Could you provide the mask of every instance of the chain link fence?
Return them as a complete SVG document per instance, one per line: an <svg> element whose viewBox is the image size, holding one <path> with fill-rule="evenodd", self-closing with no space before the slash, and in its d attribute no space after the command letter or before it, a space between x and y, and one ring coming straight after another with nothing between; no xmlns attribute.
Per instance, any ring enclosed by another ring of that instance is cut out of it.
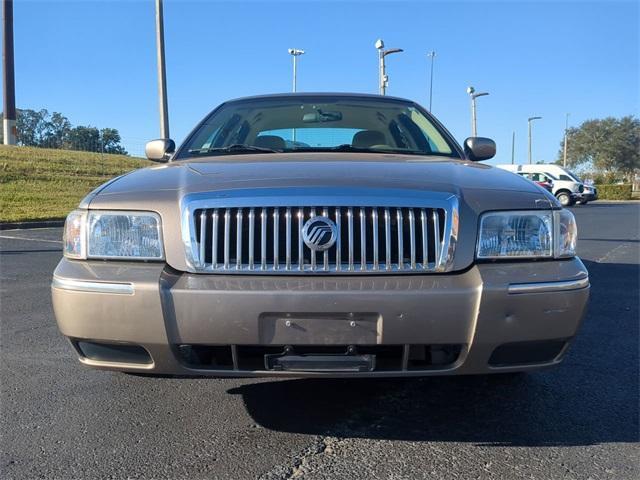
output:
<svg viewBox="0 0 640 480"><path fill-rule="evenodd" d="M95 141L82 141L78 142L66 141L62 144L55 142L39 142L35 145L21 145L19 141L15 147L3 147L0 151L0 177L6 180L10 178L30 181L45 176L53 175L60 179L67 177L92 177L97 184L111 177L133 169L150 165L144 153L146 141L139 139L122 139L118 144L107 145L99 139Z"/></svg>

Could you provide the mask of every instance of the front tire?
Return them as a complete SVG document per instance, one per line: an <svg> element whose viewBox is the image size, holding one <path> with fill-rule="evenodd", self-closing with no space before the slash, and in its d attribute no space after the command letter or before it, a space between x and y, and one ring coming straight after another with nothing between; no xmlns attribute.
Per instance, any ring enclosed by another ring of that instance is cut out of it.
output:
<svg viewBox="0 0 640 480"><path fill-rule="evenodd" d="M562 206L565 207L571 206L575 203L574 202L569 192L559 192L556 196L556 197Z"/></svg>

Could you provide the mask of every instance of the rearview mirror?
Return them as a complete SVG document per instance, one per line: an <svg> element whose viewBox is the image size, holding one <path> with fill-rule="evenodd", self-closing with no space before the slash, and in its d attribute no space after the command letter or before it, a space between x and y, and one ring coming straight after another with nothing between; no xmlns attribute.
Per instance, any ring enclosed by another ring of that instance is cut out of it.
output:
<svg viewBox="0 0 640 480"><path fill-rule="evenodd" d="M145 148L145 155L149 160L157 162L167 162L175 151L176 146L174 141L170 139L156 139L146 143Z"/></svg>
<svg viewBox="0 0 640 480"><path fill-rule="evenodd" d="M342 120L342 113L338 111L322 111L321 109L317 109L315 112L307 113L303 115L303 123L316 123L334 121L338 121Z"/></svg>
<svg viewBox="0 0 640 480"><path fill-rule="evenodd" d="M481 137L469 137L464 142L464 152L468 159L472 161L480 161L489 159L495 156L496 152L496 144L492 139Z"/></svg>

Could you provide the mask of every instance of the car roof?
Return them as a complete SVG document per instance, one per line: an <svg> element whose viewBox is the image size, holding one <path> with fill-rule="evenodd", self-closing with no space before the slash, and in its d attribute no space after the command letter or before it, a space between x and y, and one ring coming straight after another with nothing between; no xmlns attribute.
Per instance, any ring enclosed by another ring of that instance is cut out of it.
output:
<svg viewBox="0 0 640 480"><path fill-rule="evenodd" d="M526 171L542 172L547 171L560 171L564 172L568 171L561 166L554 164L498 164L497 167L509 170L525 172Z"/></svg>
<svg viewBox="0 0 640 480"><path fill-rule="evenodd" d="M228 103L245 101L269 99L286 98L324 97L356 98L365 99L377 100L394 101L406 103L417 103L413 101L405 98L384 95L363 93L333 92L290 92L288 93L278 93L241 97L229 100L223 103Z"/></svg>

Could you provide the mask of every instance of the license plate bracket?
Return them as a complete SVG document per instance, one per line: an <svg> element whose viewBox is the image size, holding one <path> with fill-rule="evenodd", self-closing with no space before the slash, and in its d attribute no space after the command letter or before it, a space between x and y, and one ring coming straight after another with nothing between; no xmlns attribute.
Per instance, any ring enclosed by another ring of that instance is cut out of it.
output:
<svg viewBox="0 0 640 480"><path fill-rule="evenodd" d="M305 354L301 355L293 354L266 354L264 357L266 369L276 371L307 372L369 372L375 370L375 355L369 354L360 355L354 354Z"/></svg>

